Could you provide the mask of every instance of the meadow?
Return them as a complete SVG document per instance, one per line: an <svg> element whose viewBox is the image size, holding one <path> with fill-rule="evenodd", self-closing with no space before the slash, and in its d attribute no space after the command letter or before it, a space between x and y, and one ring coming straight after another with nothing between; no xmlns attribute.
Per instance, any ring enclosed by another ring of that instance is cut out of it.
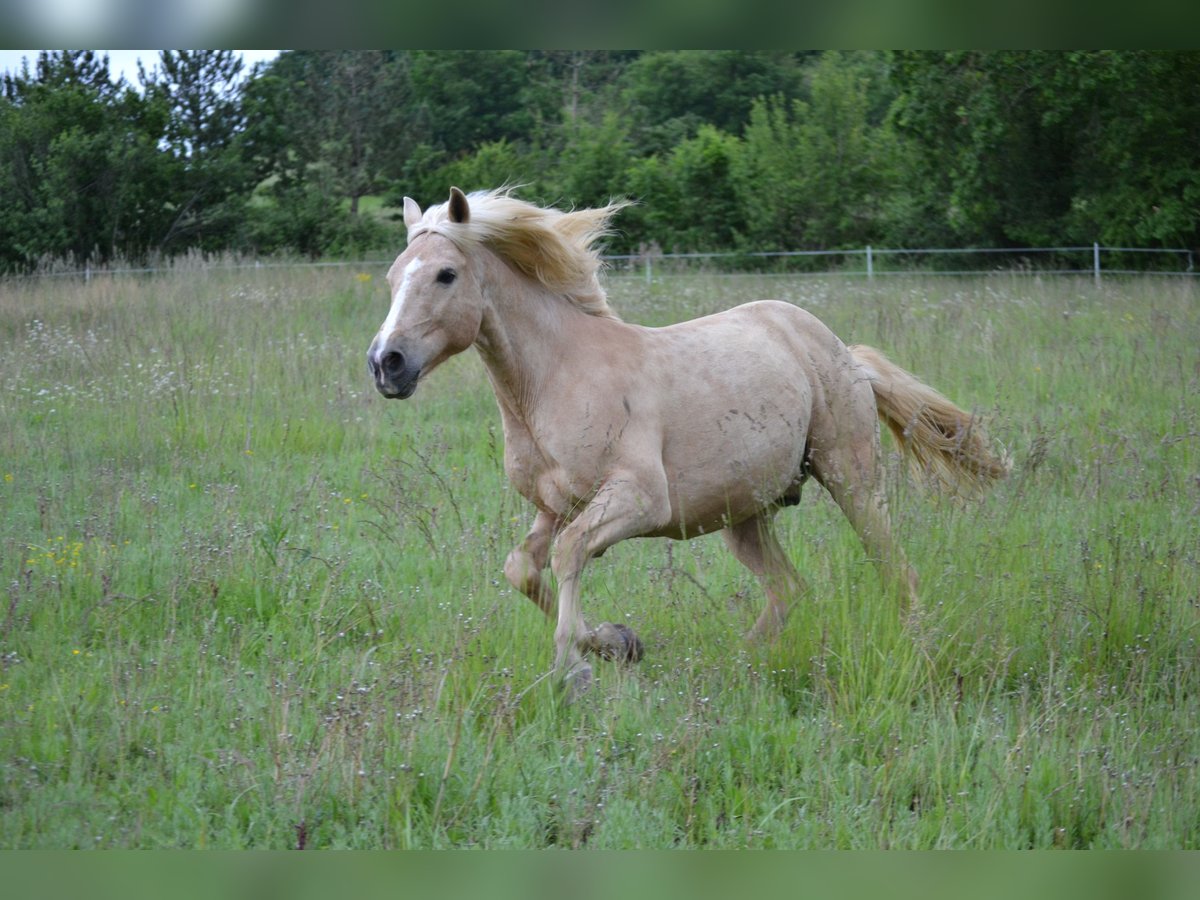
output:
<svg viewBox="0 0 1200 900"><path fill-rule="evenodd" d="M889 450L891 512L921 579L929 625L915 640L844 519L818 485L779 517L782 537L817 598L796 608L778 642L753 648L742 639L763 602L756 585L717 539L624 542L588 568L583 597L589 621L627 621L647 644L640 664L597 663L594 690L566 707L551 682L552 626L500 573L532 514L503 478L499 418L480 362L471 351L445 364L410 402L386 402L373 391L363 354L388 305L382 268L179 269L171 274L0 282L0 848L1049 848L1200 847L1200 291L1193 280L991 277L858 279L701 274L608 276L611 302L628 320L659 325L769 295L810 308L848 342L869 342L987 421L1014 461L1011 477L978 503L944 502L913 486Z"/></svg>

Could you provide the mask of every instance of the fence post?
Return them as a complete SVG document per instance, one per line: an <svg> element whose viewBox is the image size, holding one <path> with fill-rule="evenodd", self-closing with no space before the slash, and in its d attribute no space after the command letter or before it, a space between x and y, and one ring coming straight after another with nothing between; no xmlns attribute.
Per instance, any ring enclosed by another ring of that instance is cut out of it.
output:
<svg viewBox="0 0 1200 900"><path fill-rule="evenodd" d="M1098 242L1093 244L1093 264L1094 278L1097 284L1101 281L1100 250Z"/></svg>
<svg viewBox="0 0 1200 900"><path fill-rule="evenodd" d="M873 280L873 262L872 247L868 244L865 249L866 255L866 261L867 275L869 280Z"/></svg>
<svg viewBox="0 0 1200 900"><path fill-rule="evenodd" d="M652 264L651 257L648 253L645 258L645 278L647 287L651 286L652 274Z"/></svg>

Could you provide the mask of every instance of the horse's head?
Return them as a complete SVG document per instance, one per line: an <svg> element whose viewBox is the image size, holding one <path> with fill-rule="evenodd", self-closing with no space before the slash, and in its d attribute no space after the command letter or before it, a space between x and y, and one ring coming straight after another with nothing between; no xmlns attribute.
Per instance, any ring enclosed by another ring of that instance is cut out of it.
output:
<svg viewBox="0 0 1200 900"><path fill-rule="evenodd" d="M483 302L477 274L464 250L432 224L412 199L404 198L404 220L409 232L409 244L391 266L387 278L392 295L390 311L369 348L366 360L378 391L387 398L403 399L412 395L420 379L444 360L470 347L479 333L483 312ZM458 188L452 188L443 219L452 226L466 226L471 217L467 198Z"/></svg>

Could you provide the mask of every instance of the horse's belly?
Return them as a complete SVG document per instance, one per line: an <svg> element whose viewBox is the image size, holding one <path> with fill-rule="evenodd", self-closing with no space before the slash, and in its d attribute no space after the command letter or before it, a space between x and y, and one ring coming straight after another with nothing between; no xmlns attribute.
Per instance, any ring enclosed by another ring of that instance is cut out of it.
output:
<svg viewBox="0 0 1200 900"><path fill-rule="evenodd" d="M789 392L783 403L775 399L729 407L705 429L697 421L685 432L689 440L673 442L666 463L673 519L664 534L685 537L726 527L783 501L787 495L794 494L806 476L806 443L810 413L803 401L803 391Z"/></svg>
<svg viewBox="0 0 1200 900"><path fill-rule="evenodd" d="M794 466L756 478L736 469L730 472L728 479L721 485L683 476L671 485L672 520L663 532L674 536L693 536L699 533L710 533L749 518L768 508L782 504L795 495L805 477L802 465L798 460Z"/></svg>

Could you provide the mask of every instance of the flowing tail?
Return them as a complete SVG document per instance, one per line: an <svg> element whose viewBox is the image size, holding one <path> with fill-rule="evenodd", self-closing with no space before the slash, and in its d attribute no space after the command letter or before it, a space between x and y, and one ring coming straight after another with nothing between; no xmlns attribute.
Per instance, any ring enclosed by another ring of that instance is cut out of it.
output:
<svg viewBox="0 0 1200 900"><path fill-rule="evenodd" d="M995 481L1007 475L1011 467L1008 458L993 452L979 420L954 404L944 396L892 362L876 349L863 345L855 345L848 348L854 358L865 370L873 388L879 417L889 428L912 469L948 493L971 496L980 494Z"/></svg>

